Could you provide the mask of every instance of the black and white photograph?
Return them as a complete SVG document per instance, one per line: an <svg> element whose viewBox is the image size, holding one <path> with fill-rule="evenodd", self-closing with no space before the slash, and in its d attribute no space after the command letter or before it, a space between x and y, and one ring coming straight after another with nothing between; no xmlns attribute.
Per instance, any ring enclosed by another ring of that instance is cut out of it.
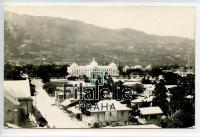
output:
<svg viewBox="0 0 200 137"><path fill-rule="evenodd" d="M54 5L8 5L4 6L4 52L3 111L4 115L3 118L4 128L59 129L95 129L99 128L108 129L143 129L180 128L195 129L195 28L196 10L195 6L129 6L95 5L91 6L85 5L74 6L66 5L60 6Z"/></svg>

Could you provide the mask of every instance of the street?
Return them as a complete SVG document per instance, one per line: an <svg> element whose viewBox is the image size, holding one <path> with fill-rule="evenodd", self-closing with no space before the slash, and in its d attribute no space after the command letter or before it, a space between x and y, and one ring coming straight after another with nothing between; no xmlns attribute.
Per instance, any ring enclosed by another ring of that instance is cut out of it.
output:
<svg viewBox="0 0 200 137"><path fill-rule="evenodd" d="M37 108L42 114L48 122L48 124L50 127L51 128L81 128L79 124L76 124L78 123L74 121L60 109L56 106L51 104L54 104L54 100L52 99L51 98L42 87L43 84L40 79L33 79L32 82L36 87L35 91L36 89L37 95L32 99L34 99L34 103L32 104L35 104Z"/></svg>

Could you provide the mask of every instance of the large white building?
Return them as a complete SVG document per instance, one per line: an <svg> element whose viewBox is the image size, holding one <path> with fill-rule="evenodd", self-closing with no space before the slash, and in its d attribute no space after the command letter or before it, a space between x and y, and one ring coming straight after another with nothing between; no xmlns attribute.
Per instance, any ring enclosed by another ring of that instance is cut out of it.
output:
<svg viewBox="0 0 200 137"><path fill-rule="evenodd" d="M103 66L97 65L99 64L95 61L94 57L93 60L89 65L81 66L80 66L75 63L71 64L71 65L68 69L68 73L72 76L80 76L87 75L85 76L90 77L91 75L91 73L103 73L104 75L106 74L112 76L118 76L118 70L117 65L113 62L112 61L109 65Z"/></svg>

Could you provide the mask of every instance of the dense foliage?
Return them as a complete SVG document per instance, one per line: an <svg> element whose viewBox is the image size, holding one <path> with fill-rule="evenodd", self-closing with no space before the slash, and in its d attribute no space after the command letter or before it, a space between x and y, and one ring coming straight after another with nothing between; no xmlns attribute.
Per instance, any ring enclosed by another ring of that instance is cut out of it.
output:
<svg viewBox="0 0 200 137"><path fill-rule="evenodd" d="M162 119L161 124L162 127L173 128L182 128L191 127L195 125L195 97L194 90L195 92L194 80L194 76L189 76L185 77L181 77L179 80L177 87L172 88L170 91L170 92L172 95L170 99L170 102L168 103L169 107L167 111L168 111L168 116L164 119Z"/></svg>
<svg viewBox="0 0 200 137"><path fill-rule="evenodd" d="M7 64L4 65L4 79L8 79L7 80L11 79L15 80L22 79L21 76L24 73L28 74L29 77L39 77L43 79L45 83L46 82L49 82L50 77L64 77L68 75L67 70L67 66L69 65L57 65L53 64L45 65L39 65L29 64L22 66L15 66L7 63Z"/></svg>
<svg viewBox="0 0 200 137"><path fill-rule="evenodd" d="M50 82L46 82L43 86L43 90L44 88L48 94L54 94L56 90L56 85L54 83Z"/></svg>

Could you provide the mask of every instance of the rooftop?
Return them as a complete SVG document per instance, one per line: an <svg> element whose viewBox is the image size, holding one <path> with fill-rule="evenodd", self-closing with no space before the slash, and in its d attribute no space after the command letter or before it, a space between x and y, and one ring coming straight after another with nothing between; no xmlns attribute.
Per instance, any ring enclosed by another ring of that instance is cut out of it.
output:
<svg viewBox="0 0 200 137"><path fill-rule="evenodd" d="M177 85L165 85L165 86L167 89L177 87Z"/></svg>
<svg viewBox="0 0 200 137"><path fill-rule="evenodd" d="M27 80L12 80L8 81L4 81L4 93L5 97L7 95L13 95L14 98L27 98L31 97L30 88L29 81Z"/></svg>
<svg viewBox="0 0 200 137"><path fill-rule="evenodd" d="M95 106L92 107L90 111L91 112L96 112L109 111L113 111L128 110L132 110L129 108L124 104L122 104L116 100L102 100L98 102L97 105L99 108L100 109L96 109L94 108ZM112 104L114 107L114 109L109 108L111 107ZM109 107L104 107L107 106Z"/></svg>
<svg viewBox="0 0 200 137"><path fill-rule="evenodd" d="M139 96L138 98L131 101L131 103L135 103L146 102L152 102L152 101L154 97L155 96L145 97L147 98Z"/></svg>
<svg viewBox="0 0 200 137"><path fill-rule="evenodd" d="M99 68L105 68L106 67L111 68L109 67L113 68L117 68L117 65L113 62L112 61L109 65L103 66L99 65L95 60L95 58L93 58L92 62L90 64L83 66L79 66L78 64L74 63L73 62L70 66L70 68L78 68L76 67L82 68L86 68L84 67L90 68L94 68L98 67Z"/></svg>
<svg viewBox="0 0 200 137"><path fill-rule="evenodd" d="M6 99L16 105L20 105L20 104L13 94L11 94L7 92L5 92L4 95L4 99Z"/></svg>
<svg viewBox="0 0 200 137"><path fill-rule="evenodd" d="M68 110L75 114L79 114L82 113L79 109L74 106L69 108L68 109Z"/></svg>
<svg viewBox="0 0 200 137"><path fill-rule="evenodd" d="M163 113L161 109L159 109L161 108L157 106L155 107L147 107L139 108L141 114L144 115L149 115L158 114L162 114Z"/></svg>
<svg viewBox="0 0 200 137"><path fill-rule="evenodd" d="M60 105L65 106L66 106L70 105L73 101L69 99L67 99L63 101Z"/></svg>

